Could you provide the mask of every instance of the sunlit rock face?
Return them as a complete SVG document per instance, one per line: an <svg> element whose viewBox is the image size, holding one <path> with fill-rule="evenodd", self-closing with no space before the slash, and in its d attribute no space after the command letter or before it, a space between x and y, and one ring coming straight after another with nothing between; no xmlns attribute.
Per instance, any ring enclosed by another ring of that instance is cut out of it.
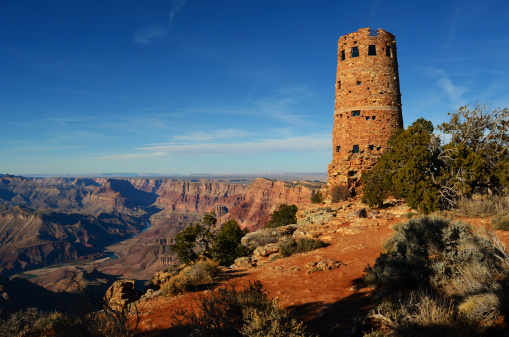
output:
<svg viewBox="0 0 509 337"><path fill-rule="evenodd" d="M364 28L353 33L342 36L338 41L337 72L333 131L332 136L332 146L333 158L329 166L328 186L345 185L358 192L362 172L372 167L378 158L386 149L388 140L399 129L403 128L403 123L400 88L395 36L381 29L375 30Z"/></svg>

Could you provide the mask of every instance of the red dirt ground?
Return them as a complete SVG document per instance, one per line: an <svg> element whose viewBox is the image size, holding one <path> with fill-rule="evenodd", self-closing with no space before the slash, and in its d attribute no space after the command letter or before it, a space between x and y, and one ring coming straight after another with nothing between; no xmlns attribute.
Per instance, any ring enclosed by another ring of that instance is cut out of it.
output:
<svg viewBox="0 0 509 337"><path fill-rule="evenodd" d="M321 226L311 225L309 230L329 245L324 248L283 258L246 270L228 270L219 286L234 284L238 290L256 280L261 281L270 298L278 298L280 306L290 311L295 318L305 321L310 331L321 336L342 335L352 328L357 318L363 317L376 301L372 293L373 289L362 285L362 274L368 264L372 265L382 250L382 242L392 236L391 224L407 221L403 215L410 210L402 204L382 210L379 218L354 218L346 216L353 210L364 207L359 203L353 203L346 210L338 211L337 217L332 221ZM161 296L137 302L142 317L138 329L141 336L161 336L171 332L172 323L171 316L181 304L190 305L197 292L173 297ZM318 262L326 258L330 258L343 263L339 268L326 271L319 271L307 274L311 262ZM490 226L490 220L472 219L462 219L475 224ZM504 243L509 241L509 232L498 233Z"/></svg>

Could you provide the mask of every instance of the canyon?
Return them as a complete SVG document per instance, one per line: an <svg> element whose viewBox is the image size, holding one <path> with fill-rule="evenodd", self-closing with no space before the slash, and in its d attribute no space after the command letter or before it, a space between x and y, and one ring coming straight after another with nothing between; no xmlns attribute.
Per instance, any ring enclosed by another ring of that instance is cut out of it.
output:
<svg viewBox="0 0 509 337"><path fill-rule="evenodd" d="M205 212L214 211L220 224L234 218L241 227L253 231L263 227L272 212L281 204L296 204L299 208L309 204L311 195L323 185L317 182L289 182L264 179L203 179L195 180L177 179L123 178L27 178L3 174L0 178L0 270L5 277L24 272L37 284L46 285L45 279L54 279L61 270L31 274L30 270L60 264L80 264L87 271L97 270L106 274L146 281L158 270L176 262L175 256L170 252L169 247L175 235L185 227L200 221Z"/></svg>

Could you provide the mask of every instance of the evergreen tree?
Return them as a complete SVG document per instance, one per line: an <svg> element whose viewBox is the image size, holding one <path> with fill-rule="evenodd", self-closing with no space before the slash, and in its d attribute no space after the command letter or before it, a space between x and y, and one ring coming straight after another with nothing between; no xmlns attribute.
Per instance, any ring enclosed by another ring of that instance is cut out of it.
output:
<svg viewBox="0 0 509 337"><path fill-rule="evenodd" d="M210 255L210 250L214 236L212 231L217 222L214 211L205 213L202 224L198 223L192 226L187 227L176 235L174 244L170 245L170 250L177 254L178 259L183 263L188 264L197 260L199 256L197 252L200 252L205 255Z"/></svg>
<svg viewBox="0 0 509 337"><path fill-rule="evenodd" d="M389 193L405 199L408 205L425 213L440 209L440 201L439 186L434 182L440 171L441 163L438 157L439 147L433 145L436 141L433 135L433 124L422 118L415 122L406 130L395 133L388 142L388 149L380 158L372 173L368 173L363 187L364 201L372 205L380 205Z"/></svg>
<svg viewBox="0 0 509 337"><path fill-rule="evenodd" d="M240 244L242 237L249 231L245 230L241 230L235 219L232 219L223 224L221 229L215 237L213 243L212 254L215 260L219 261L220 264L224 266L230 266L237 257L245 256L249 253L248 249Z"/></svg>
<svg viewBox="0 0 509 337"><path fill-rule="evenodd" d="M297 223L296 214L298 209L296 205L292 204L292 205L281 204L277 210L270 214L270 218L265 227L268 228L274 228Z"/></svg>

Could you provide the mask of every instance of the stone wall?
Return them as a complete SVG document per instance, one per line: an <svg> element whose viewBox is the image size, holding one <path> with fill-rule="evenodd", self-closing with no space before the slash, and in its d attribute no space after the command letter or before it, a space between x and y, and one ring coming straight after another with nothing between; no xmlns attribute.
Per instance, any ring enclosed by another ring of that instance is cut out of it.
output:
<svg viewBox="0 0 509 337"><path fill-rule="evenodd" d="M385 150L389 139L394 132L403 127L403 123L395 37L382 29L374 30L363 28L356 32L341 37L338 42L338 55L335 102L334 121L332 137L333 141L333 158L328 171L329 175L328 186L339 184L345 184L354 190L358 191L360 178L363 172L371 167L376 163L377 159Z"/></svg>

